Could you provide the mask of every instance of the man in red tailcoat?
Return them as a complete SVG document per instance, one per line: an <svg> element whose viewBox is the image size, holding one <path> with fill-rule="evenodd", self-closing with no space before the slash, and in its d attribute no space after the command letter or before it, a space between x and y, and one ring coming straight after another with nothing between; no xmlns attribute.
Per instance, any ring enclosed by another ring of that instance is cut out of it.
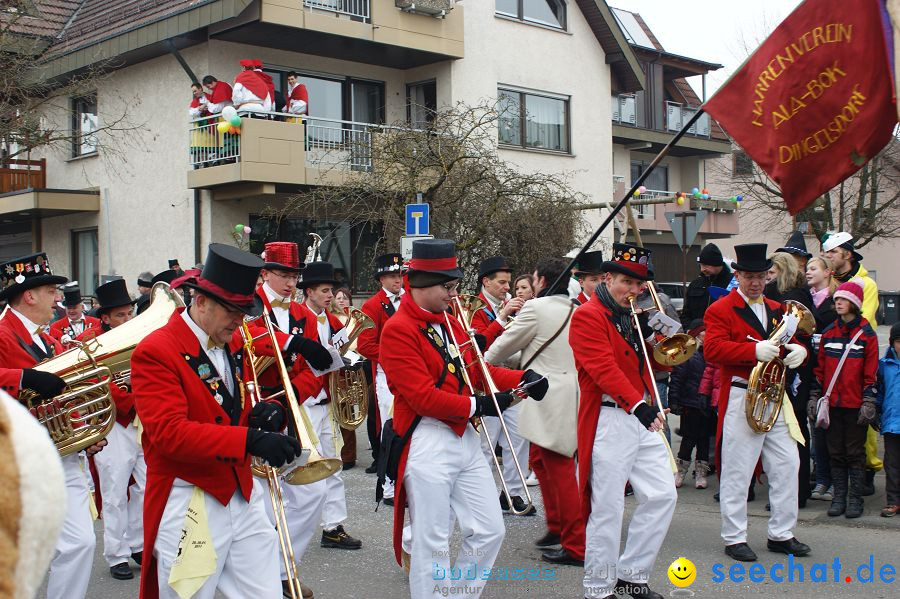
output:
<svg viewBox="0 0 900 599"><path fill-rule="evenodd" d="M35 365L62 352L62 346L44 331L51 318L58 285L66 282L67 278L53 274L45 253L39 253L0 264L0 300L8 300L8 307L0 320L0 363L6 371L2 377L4 390L22 400L21 389L29 389L37 393L34 403L60 395L65 385L64 380L54 374L33 370ZM66 483L65 519L55 549L47 585L47 597L51 599L84 599L89 584L96 540L89 504L90 497L80 452L63 457L62 462ZM89 454L97 453L106 444L104 440L86 449Z"/></svg>
<svg viewBox="0 0 900 599"><path fill-rule="evenodd" d="M265 495L254 490L250 459L255 455L277 468L301 454L301 447L295 438L279 433L285 420L284 408L276 401L259 403L251 409L244 382L250 376L237 329L247 314L258 314L254 291L263 262L258 257L223 244L211 244L201 274L184 284L195 291L191 308L177 310L166 325L141 340L132 357L132 382L137 413L144 427L142 440L147 464L147 483L144 507L145 554L141 579L141 599L179 598L176 587L198 599L213 599L218 588L227 597L279 597L282 592L278 577L278 540L264 509Z"/></svg>
<svg viewBox="0 0 900 599"><path fill-rule="evenodd" d="M650 252L642 248L618 243L613 246L613 259L602 264L605 278L588 301L575 309L569 333L579 379L580 399L577 431L579 480L586 531L584 595L589 598L612 598L618 593L648 599L663 598L649 588L648 580L673 515L677 498L671 465L672 457L663 433L665 419L656 404L652 391L654 378L646 363L643 351L652 351L641 336L652 332L649 326L635 329L629 299L638 297L645 281L652 280L653 274L649 268ZM624 552L619 554L624 504L623 490L627 482L631 483L637 503L628 532ZM681 325L655 316L653 328L670 334Z"/></svg>
<svg viewBox="0 0 900 599"><path fill-rule="evenodd" d="M581 304L587 303L594 294L596 288L603 278L602 264L604 262L601 251L589 251L581 254L578 260L575 272L575 276L582 289L577 298Z"/></svg>
<svg viewBox="0 0 900 599"><path fill-rule="evenodd" d="M307 87L303 84L299 82L297 72L291 71L287 76L288 89L287 100L287 105L282 108L282 111L297 115L304 115L308 114L309 106L309 99Z"/></svg>
<svg viewBox="0 0 900 599"><path fill-rule="evenodd" d="M63 304L66 309L66 316L52 323L49 329L49 334L67 349L72 341L77 339L86 330L101 328L99 319L85 314L83 299L80 290L76 283L68 285L63 288L64 297Z"/></svg>
<svg viewBox="0 0 900 599"><path fill-rule="evenodd" d="M468 338L460 323L446 312L457 291L462 272L458 269L454 242L439 239L414 241L408 277L410 290L403 298L398 312L387 321L382 333L379 357L394 395L393 430L409 439L398 463L394 525L394 547L396 560L401 563L401 535L408 501L412 539L409 578L411 599L433 598L437 585L442 593L476 598L481 595L501 546L505 532L500 508L495 498L493 474L483 456L477 431L470 424L471 417L496 416L513 402L512 389L522 382L534 384L527 390L534 399L542 399L549 384L538 374L487 366L498 389L507 390L496 394L497 402L466 386L460 369L475 358L470 348L461 355L452 338L461 343ZM455 518L462 533L460 551L454 566L462 575L450 575L451 516ZM470 369L475 386L484 387L486 383L477 368Z"/></svg>
<svg viewBox="0 0 900 599"><path fill-rule="evenodd" d="M258 113L272 111L272 99L267 81L255 70L256 61L244 59L239 62L243 70L235 78L232 90L232 100L234 107L238 110Z"/></svg>
<svg viewBox="0 0 900 599"><path fill-rule="evenodd" d="M798 480L799 456L796 443L804 442L789 401L785 396L786 409L782 409L772 429L765 433L757 433L749 426L745 410L748 381L751 371L758 361L766 362L782 357L786 368L797 368L806 360L807 350L799 343L787 343L780 346L767 340L773 329L781 322L784 312L782 305L763 296L767 273L773 261L766 258L766 244L745 244L736 246L737 262L731 264L739 285L728 294L709 306L705 314L706 333L704 355L706 360L720 365L721 383L718 408L717 444L719 448L721 531L727 556L740 561L755 561L757 556L747 543L747 490L760 457L769 481L770 511L767 546L770 551L798 556L809 554L810 547L798 541L792 531L798 516ZM791 330L783 342L794 336Z"/></svg>

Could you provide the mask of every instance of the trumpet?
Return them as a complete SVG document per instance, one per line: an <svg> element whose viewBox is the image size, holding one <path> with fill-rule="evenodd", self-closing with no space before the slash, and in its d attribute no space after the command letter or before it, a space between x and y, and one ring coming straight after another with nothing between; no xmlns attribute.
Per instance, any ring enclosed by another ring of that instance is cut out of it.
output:
<svg viewBox="0 0 900 599"><path fill-rule="evenodd" d="M452 327L448 313L444 313L444 322L451 343L456 347L461 360L462 368L460 369L465 385L474 391L475 387L468 371L469 366L477 366L486 387L483 391L487 392L493 401L498 414L500 425L509 447L513 446L509 431L501 412L496 397L498 390L475 338L475 331L471 325L471 319L476 311L485 307L484 301L475 296L463 294L453 297L451 306L455 316L467 332L468 338L461 343L457 339ZM512 512L519 515L529 512L532 508L533 502L522 468L514 452L510 452L525 495L525 507L521 510L517 511L513 504L512 498L500 464L494 451L490 451L491 455L501 483L502 489ZM472 425L483 433L490 448L495 446L497 440L491 439L486 427L481 426L481 418L473 418ZM470 363L466 363L464 355L466 350L471 350L476 358Z"/></svg>
<svg viewBox="0 0 900 599"><path fill-rule="evenodd" d="M696 339L685 333L677 333L654 344L653 355L657 363L664 366L676 366L685 362L691 358L698 348ZM664 314L665 312L654 285L652 281L648 281L647 288L654 306L641 311L649 311L654 310ZM632 295L629 299L632 308L632 312L636 315L635 299ZM640 332L640 327L635 319L636 327Z"/></svg>

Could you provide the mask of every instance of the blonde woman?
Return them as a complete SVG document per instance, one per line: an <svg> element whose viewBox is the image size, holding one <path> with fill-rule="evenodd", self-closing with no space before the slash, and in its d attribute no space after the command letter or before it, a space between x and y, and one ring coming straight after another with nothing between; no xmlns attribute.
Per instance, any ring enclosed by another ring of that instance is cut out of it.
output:
<svg viewBox="0 0 900 599"><path fill-rule="evenodd" d="M832 297L839 284L833 275L833 267L829 259L822 257L816 257L809 260L806 272L806 279L815 305L818 312L817 333L821 333L823 328L835 321L837 317Z"/></svg>

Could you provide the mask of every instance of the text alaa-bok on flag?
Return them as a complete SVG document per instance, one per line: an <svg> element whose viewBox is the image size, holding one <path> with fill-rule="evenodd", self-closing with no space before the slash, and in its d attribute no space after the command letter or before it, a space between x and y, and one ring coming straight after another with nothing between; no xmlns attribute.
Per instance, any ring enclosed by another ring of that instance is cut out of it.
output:
<svg viewBox="0 0 900 599"><path fill-rule="evenodd" d="M807 0L786 18L720 90L703 107L780 187L789 212L795 214L856 171L886 145L891 138L897 117L880 14L879 0Z"/></svg>

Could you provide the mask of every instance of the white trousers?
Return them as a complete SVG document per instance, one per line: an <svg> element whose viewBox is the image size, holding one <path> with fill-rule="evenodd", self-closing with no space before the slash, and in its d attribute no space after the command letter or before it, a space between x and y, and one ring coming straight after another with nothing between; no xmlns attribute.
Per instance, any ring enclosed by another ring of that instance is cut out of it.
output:
<svg viewBox="0 0 900 599"><path fill-rule="evenodd" d="M214 599L217 590L228 599L267 598L280 598L282 591L278 575L278 545L276 533L266 515L262 496L255 487L248 503L238 489L226 506L210 495L205 494L205 504L211 537L217 556L216 570L191 599ZM178 595L167 583L181 538L186 512L195 487L183 480L176 479L170 492L154 545L154 554L158 561L159 599L179 599Z"/></svg>
<svg viewBox="0 0 900 599"><path fill-rule="evenodd" d="M602 407L593 446L591 480L591 512L586 528L585 567L584 584L586 597L597 598L613 594L617 579L632 582L647 582L674 513L677 495L666 449L659 433L648 431L636 417L619 408ZM620 540L624 508L624 487L630 480L637 504L629 525L624 552L619 556Z"/></svg>
<svg viewBox="0 0 900 599"><path fill-rule="evenodd" d="M376 367L375 384L375 389L379 412L381 427L382 431L387 420L391 418L394 397L389 388L385 374L380 364ZM390 478L386 478L383 487L383 494L385 498L394 498L394 484Z"/></svg>
<svg viewBox="0 0 900 599"><path fill-rule="evenodd" d="M518 426L522 403L520 403L503 411L503 418L509 432L513 446L511 450L506 438L502 432L499 417L482 417L483 425L494 444L499 443L503 453L503 473L510 495L515 496L525 496L525 490L517 471L511 454L515 453L524 477L528 475L529 442L519 435ZM485 435L482 434L484 456L493 472L494 468L492 454L494 447L488 447Z"/></svg>
<svg viewBox="0 0 900 599"><path fill-rule="evenodd" d="M55 548L50 568L47 590L47 599L84 599L90 580L96 539L89 504L90 499L87 481L88 474L82 467L80 454L73 454L62 458L66 489L66 515Z"/></svg>
<svg viewBox="0 0 900 599"><path fill-rule="evenodd" d="M769 482L769 499L771 510L768 525L768 538L777 541L787 540L793 537L792 529L796 524L798 513L798 483L799 455L796 443L790 436L783 410L771 431L759 435L750 429L745 415L746 389L732 386L724 419L721 458L720 495L720 507L722 519L721 535L726 545L747 542L747 495L750 482L757 463L760 457ZM789 402L783 409L791 409Z"/></svg>
<svg viewBox="0 0 900 599"><path fill-rule="evenodd" d="M99 475L103 509L104 539L104 556L110 567L127 561L132 554L143 550L143 503L146 480L146 465L142 448L137 442L137 432L132 422L126 428L116 423L107 437L108 445L93 458ZM135 480L129 491L129 479L133 476Z"/></svg>
<svg viewBox="0 0 900 599"><path fill-rule="evenodd" d="M320 521L326 494L326 482L322 481L304 485L291 485L281 481L282 498L296 564L300 566L303 556ZM254 493L259 493L264 499L265 509L268 517L274 527L275 522L273 509L267 481L260 478L255 478L254 485ZM287 574L278 545L281 579L287 579Z"/></svg>
<svg viewBox="0 0 900 599"><path fill-rule="evenodd" d="M434 597L436 585L445 594L475 598L480 596L500 549L505 533L501 510L494 494L493 477L483 457L479 435L469 425L461 438L443 422L427 417L422 419L412 436L404 477L404 486L408 497L412 537L411 566L409 578L411 599L421 599ZM461 532L460 550L451 573L450 542L454 515Z"/></svg>
<svg viewBox="0 0 900 599"><path fill-rule="evenodd" d="M342 472L339 468L335 473L324 480L325 488L325 496L324 505L321 512L321 524L324 530L329 531L333 530L347 519L345 486L342 476ZM306 402L302 405L307 411L314 430L319 439L318 450L323 457L341 458L336 449L336 440L334 434L334 427L330 404L321 404L310 406Z"/></svg>

